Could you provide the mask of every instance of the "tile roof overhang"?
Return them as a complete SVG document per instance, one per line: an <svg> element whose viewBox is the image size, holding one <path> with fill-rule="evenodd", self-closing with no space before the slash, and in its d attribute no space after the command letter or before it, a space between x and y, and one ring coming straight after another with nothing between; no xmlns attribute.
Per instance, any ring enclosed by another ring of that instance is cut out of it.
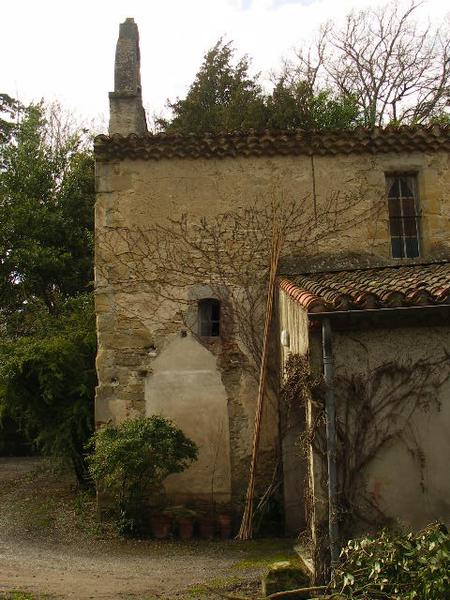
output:
<svg viewBox="0 0 450 600"><path fill-rule="evenodd" d="M98 161L129 159L156 160L165 159L186 159L238 157L280 156L287 155L335 155L339 154L366 153L374 154L391 152L396 153L422 151L420 152L450 151L450 126L433 125L431 126L409 126L378 128L335 129L311 131L299 130L277 131L233 131L214 134L148 134L141 136L133 134L126 136L115 134L111 136L101 135L96 137L94 143L95 154Z"/></svg>
<svg viewBox="0 0 450 600"><path fill-rule="evenodd" d="M379 311L386 309L418 308L443 306L450 307L450 261L440 263L361 269L297 275L288 279L282 277L277 281L280 288L312 316L317 316L321 313L350 313L358 311Z"/></svg>

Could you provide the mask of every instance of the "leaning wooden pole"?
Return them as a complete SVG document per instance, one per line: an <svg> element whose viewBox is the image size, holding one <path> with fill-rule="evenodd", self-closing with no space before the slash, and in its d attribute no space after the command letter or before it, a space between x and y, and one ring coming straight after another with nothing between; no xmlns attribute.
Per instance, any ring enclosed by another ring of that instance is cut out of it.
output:
<svg viewBox="0 0 450 600"><path fill-rule="evenodd" d="M255 417L253 443L248 485L247 489L245 506L240 528L237 539L242 540L247 540L252 539L253 511L256 472L260 437L266 379L269 344L270 327L272 318L275 282L278 266L282 245L282 238L280 228L278 224L274 223L272 231L272 237L269 278L263 339L263 343L261 359L257 403Z"/></svg>

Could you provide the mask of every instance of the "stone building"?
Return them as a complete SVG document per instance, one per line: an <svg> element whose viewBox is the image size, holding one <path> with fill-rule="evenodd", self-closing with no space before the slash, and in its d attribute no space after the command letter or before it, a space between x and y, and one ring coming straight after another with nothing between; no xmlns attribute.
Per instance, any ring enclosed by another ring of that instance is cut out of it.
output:
<svg viewBox="0 0 450 600"><path fill-rule="evenodd" d="M251 448L257 386L252 366L258 362L239 326L239 297L252 324L262 324L264 299L250 311L248 304L260 282L251 280L250 264L257 279L260 256L248 240L269 238L267 208L276 205L285 219L287 240L279 270L276 318L272 326L271 369L274 383L269 386L263 418L259 480L264 490L282 456L285 507L288 529L297 530L305 526L305 479L313 499L313 523L326 519L327 496L322 455L311 444L304 459L298 450L298 437L310 428L317 408L311 390L305 392L306 401L287 407L282 395L284 368L290 356L302 355L313 373L323 372L321 325L326 318L332 330L336 382L344 375L356 385L393 363L405 378L407 365L415 365L410 382L423 364L430 363L432 383L420 380L424 396L406 424L415 440L408 446L399 435L395 445L386 441L356 476L373 504L389 516L418 524L430 519L450 517L448 477L444 474L450 453L450 387L443 374L448 365L450 269L449 265L450 177L449 165L450 129L438 126L386 129L310 132L228 132L218 135L154 135L147 133L141 97L138 32L132 18L121 25L116 55L115 90L110 95L110 133L95 140L97 194L96 211L96 304L98 336L96 426L142 414L160 413L173 419L200 447L199 461L186 472L169 478L165 489L172 502L217 503L238 507L245 491ZM204 254L220 273L217 256L225 256L223 282L212 278ZM345 400L342 384L335 392L339 420L343 419ZM406 419L390 408L390 419ZM238 270L247 276L239 290ZM232 221L232 234L222 225ZM245 222L239 232L239 214Z"/></svg>

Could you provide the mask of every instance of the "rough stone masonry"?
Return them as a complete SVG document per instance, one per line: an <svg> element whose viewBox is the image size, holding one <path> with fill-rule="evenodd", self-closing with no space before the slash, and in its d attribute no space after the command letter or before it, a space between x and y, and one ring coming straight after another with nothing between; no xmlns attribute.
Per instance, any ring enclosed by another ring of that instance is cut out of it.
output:
<svg viewBox="0 0 450 600"><path fill-rule="evenodd" d="M165 226L187 214L187 222L211 222L222 214L241 211L254 205L269 206L275 197L289 204L304 199L305 215L323 211L332 203L352 195L356 200L346 213L349 224L364 209L372 216L344 230L331 221L324 235L310 236L311 242L304 245L301 256L289 256L286 265L295 272L307 272L332 264L337 268L359 265L396 264L390 254L389 217L384 203L386 173L416 173L420 216L421 260L431 260L448 251L449 203L444 201L449 187L449 135L441 129L360 130L325 132L230 132L214 136L148 134L142 103L138 27L131 18L120 25L115 64L115 91L110 93L111 118L108 135L96 138L96 304L98 337L96 415L97 426L143 414L160 413L173 419L200 447L199 461L184 473L170 477L165 488L171 502L240 505L244 496L250 457L257 386L253 360L232 324L236 317L232 310L221 310L219 336L203 336L198 324L202 302L223 301L204 279L183 287L172 280L174 295L163 303L161 290L166 282L154 278L155 264L152 257L160 248L150 233L157 224ZM269 393L262 426L260 489L271 480L280 454L279 408L276 384ZM285 501L302 515L303 498L296 496ZM277 338L273 341L271 356L275 373L279 364ZM295 440L291 438L286 456L296 454Z"/></svg>

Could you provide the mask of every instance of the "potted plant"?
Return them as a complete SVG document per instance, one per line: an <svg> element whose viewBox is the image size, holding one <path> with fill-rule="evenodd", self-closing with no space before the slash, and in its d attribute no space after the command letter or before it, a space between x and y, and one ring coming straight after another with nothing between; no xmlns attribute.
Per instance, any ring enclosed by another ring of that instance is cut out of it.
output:
<svg viewBox="0 0 450 600"><path fill-rule="evenodd" d="M169 515L174 520L177 525L179 539L186 540L192 539L194 531L194 525L197 514L195 511L184 506L175 506L173 507L168 507L164 512Z"/></svg>
<svg viewBox="0 0 450 600"><path fill-rule="evenodd" d="M178 518L178 525L179 529L178 530L180 540L188 540L192 539L193 535L194 527L194 518L186 516Z"/></svg>
<svg viewBox="0 0 450 600"><path fill-rule="evenodd" d="M95 433L88 444L88 449L92 452L88 457L89 471L97 486L99 494L108 493L124 526L121 532L133 535L142 534L142 524L146 517L150 498L155 496L162 486L163 481L170 474L184 471L197 457L198 449L194 442L189 439L170 421L160 416L155 415L150 417L143 417L127 420L117 425L106 425ZM158 529L158 536L167 531L167 514L164 527Z"/></svg>
<svg viewBox="0 0 450 600"><path fill-rule="evenodd" d="M230 539L232 532L232 516L227 513L222 513L218 515L218 521L220 537L223 539Z"/></svg>
<svg viewBox="0 0 450 600"><path fill-rule="evenodd" d="M164 539L168 538L171 532L172 524L173 521L170 515L164 513L159 512L157 513L153 513L150 517L151 529L153 537L157 539Z"/></svg>
<svg viewBox="0 0 450 600"><path fill-rule="evenodd" d="M204 514L199 517L198 521L199 527L199 532L200 538L205 539L212 539L215 534L215 521L214 517L210 514Z"/></svg>

